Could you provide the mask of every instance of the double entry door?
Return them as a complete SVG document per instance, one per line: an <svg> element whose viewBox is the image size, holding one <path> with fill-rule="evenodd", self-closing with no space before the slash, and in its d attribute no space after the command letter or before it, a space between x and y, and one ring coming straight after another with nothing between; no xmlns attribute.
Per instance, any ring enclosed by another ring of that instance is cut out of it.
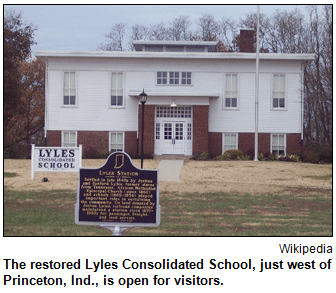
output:
<svg viewBox="0 0 336 293"><path fill-rule="evenodd" d="M185 152L185 122L163 122L163 132L162 153L165 154L184 154Z"/></svg>

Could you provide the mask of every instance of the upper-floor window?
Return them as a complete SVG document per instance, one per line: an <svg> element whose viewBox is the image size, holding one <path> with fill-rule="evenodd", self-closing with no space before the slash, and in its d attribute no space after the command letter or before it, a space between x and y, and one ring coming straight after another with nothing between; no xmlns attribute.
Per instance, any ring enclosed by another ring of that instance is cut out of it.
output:
<svg viewBox="0 0 336 293"><path fill-rule="evenodd" d="M179 84L180 79L179 76L179 72L169 72L169 84Z"/></svg>
<svg viewBox="0 0 336 293"><path fill-rule="evenodd" d="M191 85L192 83L192 74L191 72L187 72L171 71L170 72L164 71L158 71L157 73L157 77L156 84L159 85Z"/></svg>
<svg viewBox="0 0 336 293"><path fill-rule="evenodd" d="M157 84L167 84L167 72L157 72Z"/></svg>
<svg viewBox="0 0 336 293"><path fill-rule="evenodd" d="M75 131L63 131L62 134L62 147L77 147L77 132Z"/></svg>
<svg viewBox="0 0 336 293"><path fill-rule="evenodd" d="M238 75L236 74L226 74L226 79L225 86L226 84L225 91L225 108L237 108L238 106Z"/></svg>
<svg viewBox="0 0 336 293"><path fill-rule="evenodd" d="M285 107L285 101L286 97L285 93L286 91L285 78L285 74L274 74L273 77L273 90L272 99L273 99L272 103L272 107L276 109L284 109Z"/></svg>
<svg viewBox="0 0 336 293"><path fill-rule="evenodd" d="M191 85L191 72L182 72L181 75L182 73L181 78L181 84L184 85Z"/></svg>
<svg viewBox="0 0 336 293"><path fill-rule="evenodd" d="M111 106L123 106L123 73L117 72L112 72L111 75Z"/></svg>
<svg viewBox="0 0 336 293"><path fill-rule="evenodd" d="M75 106L76 104L76 76L75 72L67 71L68 72L64 72L63 85L63 105L66 106Z"/></svg>

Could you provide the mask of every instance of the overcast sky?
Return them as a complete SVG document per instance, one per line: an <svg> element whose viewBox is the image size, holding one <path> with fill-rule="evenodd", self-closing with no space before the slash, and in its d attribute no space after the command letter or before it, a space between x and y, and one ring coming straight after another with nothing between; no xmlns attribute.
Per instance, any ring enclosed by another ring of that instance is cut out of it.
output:
<svg viewBox="0 0 336 293"><path fill-rule="evenodd" d="M257 11L257 5L5 5L5 10L12 9L18 12L22 12L22 18L25 22L34 24L38 29L35 36L35 40L37 44L33 46L33 52L37 50L96 50L99 44L103 43L106 39L103 35L108 33L113 24L121 22L127 23L129 29L134 24L149 26L151 24L162 22L168 23L180 15L187 15L193 24L193 30L197 28L196 21L204 14L212 14L217 21L224 17L233 19L237 21L248 13ZM304 13L305 7L298 5L261 5L260 12L270 16L276 9L292 11L297 7ZM129 41L128 37L124 44L127 45Z"/></svg>

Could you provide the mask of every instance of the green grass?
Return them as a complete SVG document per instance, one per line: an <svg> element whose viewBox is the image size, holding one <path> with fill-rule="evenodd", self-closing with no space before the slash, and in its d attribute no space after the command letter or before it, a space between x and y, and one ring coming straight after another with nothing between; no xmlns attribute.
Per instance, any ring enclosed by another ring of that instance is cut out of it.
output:
<svg viewBox="0 0 336 293"><path fill-rule="evenodd" d="M215 193L203 194L194 193L188 194L180 194L162 193L160 197L161 213L161 223L159 227L153 228L136 227L125 231L123 235L128 236L332 236L332 199L331 194L317 193L306 195L293 191L293 195L260 195ZM94 226L83 226L74 224L74 207L76 200L76 194L70 191L60 190L56 191L34 192L13 191L5 189L4 196L4 236L111 236L111 231Z"/></svg>
<svg viewBox="0 0 336 293"><path fill-rule="evenodd" d="M4 172L4 178L10 178L18 176L18 174L13 172Z"/></svg>

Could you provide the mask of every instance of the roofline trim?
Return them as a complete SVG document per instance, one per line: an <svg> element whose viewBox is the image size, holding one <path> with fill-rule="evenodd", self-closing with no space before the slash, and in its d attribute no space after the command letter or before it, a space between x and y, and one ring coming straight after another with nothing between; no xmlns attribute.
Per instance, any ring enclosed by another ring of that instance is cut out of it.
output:
<svg viewBox="0 0 336 293"><path fill-rule="evenodd" d="M131 51L36 51L34 55L38 58L50 58L54 57L69 58L117 58L149 58L172 59L204 59L213 60L220 59L233 60L237 59L244 60L256 60L256 53L227 52L200 53L192 52L161 52ZM271 53L259 53L259 59L264 60L287 60L310 61L315 60L315 54L301 54L291 53L287 54Z"/></svg>

